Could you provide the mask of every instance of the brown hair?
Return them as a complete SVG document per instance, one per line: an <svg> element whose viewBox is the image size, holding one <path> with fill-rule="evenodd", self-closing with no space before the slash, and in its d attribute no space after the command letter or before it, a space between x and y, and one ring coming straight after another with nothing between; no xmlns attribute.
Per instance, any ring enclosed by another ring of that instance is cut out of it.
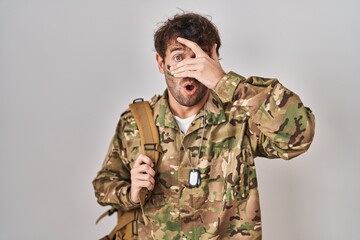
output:
<svg viewBox="0 0 360 240"><path fill-rule="evenodd" d="M221 45L221 42L218 31L216 27L208 18L198 14L194 13L183 13L181 14L177 14L171 19L169 19L160 26L157 30L154 35L154 41L155 49L159 55L163 58L165 57L166 49L170 42L176 40L177 37L182 37L197 43L206 53L210 55L211 48L216 42L217 46L216 52L219 56L219 49Z"/></svg>

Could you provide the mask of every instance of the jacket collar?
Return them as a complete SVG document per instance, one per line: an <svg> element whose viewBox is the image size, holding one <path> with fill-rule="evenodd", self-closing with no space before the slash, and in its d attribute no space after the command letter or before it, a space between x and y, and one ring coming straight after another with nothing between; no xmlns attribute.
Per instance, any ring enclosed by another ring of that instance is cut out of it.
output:
<svg viewBox="0 0 360 240"><path fill-rule="evenodd" d="M213 91L210 91L208 100L205 104L203 109L198 113L193 122L188 132L194 131L204 126L204 122L207 125L216 125L226 121L225 111L224 110L221 101L217 97ZM168 99L168 93L166 89L164 93L154 105L154 115L155 121L157 126L162 127L167 127L177 129L179 129L178 126L169 106ZM205 115L205 121L203 120Z"/></svg>

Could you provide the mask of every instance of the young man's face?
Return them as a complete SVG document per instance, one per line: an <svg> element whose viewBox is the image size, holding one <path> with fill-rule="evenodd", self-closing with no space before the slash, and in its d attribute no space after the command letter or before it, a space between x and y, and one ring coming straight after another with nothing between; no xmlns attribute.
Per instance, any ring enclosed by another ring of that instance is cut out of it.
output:
<svg viewBox="0 0 360 240"><path fill-rule="evenodd" d="M181 61L188 58L193 58L196 56L192 50L176 41L171 41L168 45L164 59L157 55L157 59L158 65L160 72L164 73L169 93L179 104L190 107L195 105L199 103L206 95L209 89L194 78L177 78L170 75L168 69L176 64Z"/></svg>

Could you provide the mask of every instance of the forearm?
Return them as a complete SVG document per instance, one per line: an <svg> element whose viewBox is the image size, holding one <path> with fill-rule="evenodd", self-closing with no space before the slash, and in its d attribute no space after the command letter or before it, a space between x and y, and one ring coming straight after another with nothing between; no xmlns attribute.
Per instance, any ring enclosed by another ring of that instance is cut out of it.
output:
<svg viewBox="0 0 360 240"><path fill-rule="evenodd" d="M108 205L114 206L123 210L129 210L138 207L138 204L132 202L130 198L130 188L131 184L130 184L129 180L121 180L117 175L119 175L105 170L101 170L98 174L96 178L94 179L93 184L98 203L103 206Z"/></svg>
<svg viewBox="0 0 360 240"><path fill-rule="evenodd" d="M222 101L224 103L231 102L231 104L246 111L249 118L248 124L249 134L251 138L253 150L256 155L263 156L271 158L278 157L289 159L298 155L306 151L309 147L312 141L314 134L314 116L309 108L305 107L297 95L284 87L275 79L255 77L251 77L247 79L235 73L230 72L221 79L214 90Z"/></svg>
<svg viewBox="0 0 360 240"><path fill-rule="evenodd" d="M114 206L123 210L129 210L138 207L137 204L132 202L130 198L130 185L131 187L130 166L125 162L126 156L126 152L124 147L121 143L121 140L115 135L111 143L108 151L107 156L103 164L102 169L98 173L96 177L93 181L93 184L98 203L101 205L109 205Z"/></svg>
<svg viewBox="0 0 360 240"><path fill-rule="evenodd" d="M279 83L274 83L263 92L249 100L247 104L250 112L249 128L254 129L258 128L261 132L257 137L257 145L258 155L268 157L280 157L284 159L290 159L303 153L309 148L313 139L315 126L314 117L310 109L304 106L301 100L296 94L285 88Z"/></svg>

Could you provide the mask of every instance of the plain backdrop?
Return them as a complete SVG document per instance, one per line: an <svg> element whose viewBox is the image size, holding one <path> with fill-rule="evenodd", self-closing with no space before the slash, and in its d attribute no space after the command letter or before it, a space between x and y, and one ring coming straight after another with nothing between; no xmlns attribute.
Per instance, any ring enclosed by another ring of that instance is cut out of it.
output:
<svg viewBox="0 0 360 240"><path fill-rule="evenodd" d="M285 0L183 1L59 0L0 0L0 240L34 239L38 240L97 239L109 231L115 223L115 215L95 225L96 218L107 209L97 204L91 182L100 168L120 114L133 99L140 97L147 99L165 90L164 77L156 70L153 34L159 23L181 10L198 12L210 16L219 29L223 43L220 53L222 66L227 71L234 71L247 77L253 75L276 77L286 86L300 95L304 103L312 109L316 117L316 135L312 146L307 153L291 161L256 159L260 187L264 240L311 240L360 239L358 232L360 221L359 133L360 19L360 2L356 0L314 0L292 1Z"/></svg>

